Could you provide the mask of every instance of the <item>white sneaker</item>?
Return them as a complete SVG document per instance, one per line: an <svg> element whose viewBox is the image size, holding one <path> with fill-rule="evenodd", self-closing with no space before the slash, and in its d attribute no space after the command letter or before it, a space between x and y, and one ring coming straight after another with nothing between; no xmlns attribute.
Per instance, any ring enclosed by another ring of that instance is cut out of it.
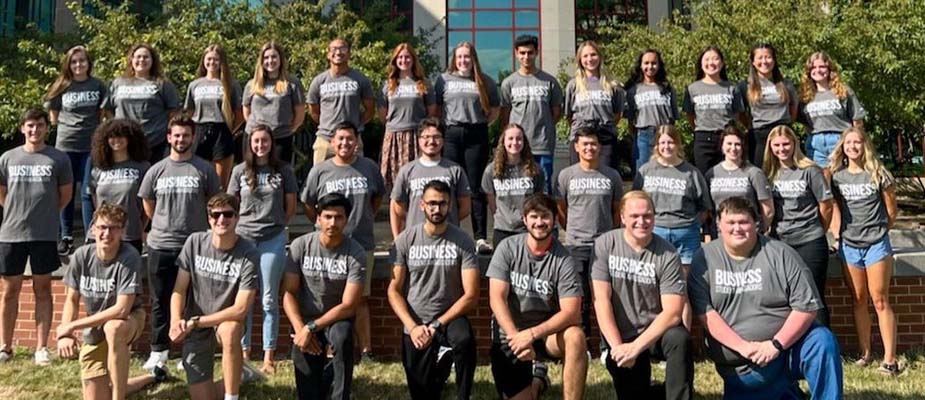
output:
<svg viewBox="0 0 925 400"><path fill-rule="evenodd" d="M476 247L477 253L482 254L488 254L492 253L493 249L490 243L485 239L478 239L476 243Z"/></svg>
<svg viewBox="0 0 925 400"><path fill-rule="evenodd" d="M13 357L13 350L11 349L9 350L0 350L0 363L4 363L10 361Z"/></svg>
<svg viewBox="0 0 925 400"><path fill-rule="evenodd" d="M180 372L184 372L185 370L184 364L182 359L178 361L176 365L176 369Z"/></svg>
<svg viewBox="0 0 925 400"><path fill-rule="evenodd" d="M606 366L606 361L609 357L609 349L604 349L601 353L600 358L601 364L602 364Z"/></svg>
<svg viewBox="0 0 925 400"><path fill-rule="evenodd" d="M46 366L50 365L51 361L50 360L50 356L47 348L43 347L36 350L34 354L34 361L36 365L42 366Z"/></svg>
<svg viewBox="0 0 925 400"><path fill-rule="evenodd" d="M242 383L246 383L258 381L262 381L266 379L265 375L259 371L253 368L248 362L244 362L242 366Z"/></svg>
<svg viewBox="0 0 925 400"><path fill-rule="evenodd" d="M159 367L164 368L168 359L169 354L169 350L162 351L151 351L149 357L143 365L142 368L152 373L155 367Z"/></svg>

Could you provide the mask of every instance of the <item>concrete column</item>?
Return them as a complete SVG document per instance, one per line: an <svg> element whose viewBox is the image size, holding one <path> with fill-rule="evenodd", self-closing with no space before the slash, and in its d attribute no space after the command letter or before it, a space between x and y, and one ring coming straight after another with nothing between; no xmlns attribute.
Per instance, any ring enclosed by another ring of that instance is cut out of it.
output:
<svg viewBox="0 0 925 400"><path fill-rule="evenodd" d="M447 14L445 1L415 1L413 7L413 30L415 35L421 30L427 31L438 25L438 27L433 33L434 39L438 39L431 49L431 54L437 57L439 61L441 71L446 68L447 58L447 37L446 33L447 27L447 23L446 18Z"/></svg>
<svg viewBox="0 0 925 400"><path fill-rule="evenodd" d="M575 33L575 1L540 0L540 28L541 32L540 67L548 73L555 75L562 61L574 56L576 44Z"/></svg>

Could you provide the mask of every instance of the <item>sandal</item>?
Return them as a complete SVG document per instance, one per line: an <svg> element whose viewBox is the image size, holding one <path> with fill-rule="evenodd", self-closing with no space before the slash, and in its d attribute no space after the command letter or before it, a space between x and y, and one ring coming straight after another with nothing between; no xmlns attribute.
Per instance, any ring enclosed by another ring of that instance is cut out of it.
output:
<svg viewBox="0 0 925 400"><path fill-rule="evenodd" d="M872 360L870 356L866 357L861 357L854 361L855 366L863 368L868 366L871 364Z"/></svg>
<svg viewBox="0 0 925 400"><path fill-rule="evenodd" d="M898 363L894 362L893 364L882 363L877 370L880 373L889 376L896 376L900 374L901 370Z"/></svg>

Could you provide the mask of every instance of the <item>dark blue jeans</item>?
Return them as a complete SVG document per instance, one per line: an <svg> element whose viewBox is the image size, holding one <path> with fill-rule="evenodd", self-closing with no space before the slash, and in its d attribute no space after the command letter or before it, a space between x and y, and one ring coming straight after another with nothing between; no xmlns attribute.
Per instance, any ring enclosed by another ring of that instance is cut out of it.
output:
<svg viewBox="0 0 925 400"><path fill-rule="evenodd" d="M553 179L553 167L554 155L534 155L534 158L541 168L543 172L545 181L545 193L552 195Z"/></svg>
<svg viewBox="0 0 925 400"><path fill-rule="evenodd" d="M746 371L719 370L724 382L724 399L774 400L781 399L804 399L797 384L798 380L803 379L807 381L812 399L843 399L843 372L839 349L835 336L830 330L814 322L805 335L788 350L764 367L754 367Z"/></svg>
<svg viewBox="0 0 925 400"><path fill-rule="evenodd" d="M73 188L71 200L60 213L59 217L60 225L60 238L73 237L75 202L79 196L83 200L83 194L86 184L89 180L89 161L90 157L88 152L66 152L69 158L73 177ZM92 203L89 208L89 213L85 202L82 201L82 208L81 206L83 226L86 231L92 217Z"/></svg>

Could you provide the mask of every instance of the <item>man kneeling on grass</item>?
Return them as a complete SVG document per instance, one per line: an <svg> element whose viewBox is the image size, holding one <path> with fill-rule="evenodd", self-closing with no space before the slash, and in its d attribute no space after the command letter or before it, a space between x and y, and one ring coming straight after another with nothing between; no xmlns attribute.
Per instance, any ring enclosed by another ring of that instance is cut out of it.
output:
<svg viewBox="0 0 925 400"><path fill-rule="evenodd" d="M63 281L67 288L61 324L57 328L57 351L61 358L72 358L78 355L74 332L83 330L83 345L79 347L79 356L84 399L125 399L127 395L139 391L148 384L164 381L167 377L166 370L156 367L152 375L141 376L129 379L130 345L141 336L144 330L145 314L141 301L141 257L134 247L121 243L127 212L118 205L103 203L95 213L91 231L97 242L80 247L73 255ZM88 315L77 319L81 298Z"/></svg>
<svg viewBox="0 0 925 400"><path fill-rule="evenodd" d="M510 237L500 242L488 268L490 304L494 320L492 324L491 368L497 390L506 399L537 399L549 385L546 366L539 361L545 359L564 359L563 380L563 394L565 399L582 399L584 391L588 360L584 333L579 326L582 291L576 264L566 248L552 237L557 209L555 201L546 194L537 194L525 199L522 218L528 232Z"/></svg>
<svg viewBox="0 0 925 400"><path fill-rule="evenodd" d="M190 397L194 400L209 400L218 399L237 400L242 379L243 361L241 345L245 317L254 299L258 283L256 269L258 254L254 247L235 233L239 209L238 198L221 192L208 201L208 216L211 232L194 232L186 241L177 259L178 273L171 300L171 319L169 335L173 342L183 342L183 368L187 374ZM213 383L214 345L216 336L221 345L223 380Z"/></svg>
<svg viewBox="0 0 925 400"><path fill-rule="evenodd" d="M294 240L290 247L288 262L283 283L284 293L283 308L294 330L292 356L295 372L296 389L299 399L350 399L352 378L354 345L353 341L354 317L362 296L365 277L366 253L362 245L343 234L352 206L350 200L341 193L330 193L320 198L316 204L318 230L304 235ZM333 381L324 379L328 345L333 351Z"/></svg>

